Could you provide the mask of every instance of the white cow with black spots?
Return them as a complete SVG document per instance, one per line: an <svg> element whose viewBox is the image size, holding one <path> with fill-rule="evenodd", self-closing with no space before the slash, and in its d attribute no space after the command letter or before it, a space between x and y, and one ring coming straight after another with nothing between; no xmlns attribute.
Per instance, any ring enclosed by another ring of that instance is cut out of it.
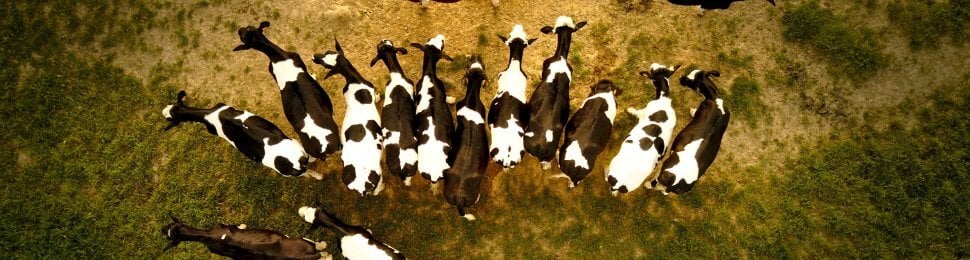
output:
<svg viewBox="0 0 970 260"><path fill-rule="evenodd" d="M375 102L375 87L362 76L345 56L340 44L336 41L336 51L329 51L323 54L315 54L313 61L330 70L325 79L338 74L342 75L345 79L346 83L342 91L346 102L346 113L344 117L341 130L343 134L341 138L343 149L341 156L344 165L342 177L343 182L350 189L357 192L361 195L369 194L378 195L384 188L381 163L383 135Z"/></svg>
<svg viewBox="0 0 970 260"><path fill-rule="evenodd" d="M522 59L525 48L537 39L528 39L523 27L517 24L513 28L508 38L500 35L498 36L510 49L508 68L499 74L497 92L488 112L488 121L491 132L490 157L506 169L513 168L521 161L525 151L523 140L526 124L529 120L529 110L526 104L526 90L528 78L522 69Z"/></svg>
<svg viewBox="0 0 970 260"><path fill-rule="evenodd" d="M636 117L638 121L622 144L618 153L612 160L606 171L606 179L611 191L614 195L631 192L639 188L652 173L670 145L673 129L676 124L676 118L670 97L669 78L680 66L670 68L664 65L653 63L648 71L644 71L639 74L651 79L656 90L656 97L641 109L628 108L627 112Z"/></svg>
<svg viewBox="0 0 970 260"><path fill-rule="evenodd" d="M370 231L360 226L349 225L337 218L334 214L322 209L311 207L301 207L298 211L299 214L306 222L311 223L310 231L320 227L326 228L340 236L339 245L343 257L350 260L361 259L371 260L372 259L405 259L405 256L392 247L376 239Z"/></svg>

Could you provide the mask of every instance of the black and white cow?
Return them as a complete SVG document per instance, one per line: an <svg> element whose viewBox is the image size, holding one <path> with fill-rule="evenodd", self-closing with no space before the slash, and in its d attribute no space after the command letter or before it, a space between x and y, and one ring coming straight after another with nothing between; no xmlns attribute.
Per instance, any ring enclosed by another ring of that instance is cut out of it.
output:
<svg viewBox="0 0 970 260"><path fill-rule="evenodd" d="M676 5L695 6L699 6L701 15L708 10L720 9L725 10L729 8L732 3L745 0L667 0L671 3ZM775 4L774 0L766 0L774 6Z"/></svg>
<svg viewBox="0 0 970 260"><path fill-rule="evenodd" d="M569 90L572 79L572 69L568 62L568 56L573 33L585 26L586 22L574 23L572 18L565 16L561 16L557 18L555 27L547 26L541 29L542 33L549 34L554 33L558 35L557 47L554 55L543 62L542 82L539 83L528 102L530 110L529 122L525 133L524 144L526 151L539 159L543 169L549 169L559 143L564 125L569 118L570 106Z"/></svg>
<svg viewBox="0 0 970 260"><path fill-rule="evenodd" d="M269 70L275 79L280 90L284 114L292 126L297 132L305 151L312 157L311 162L315 158L325 159L330 155L340 150L340 142L336 124L333 118L333 112L331 100L318 83L310 76L302 59L297 53L285 51L270 41L263 33L263 29L269 26L269 22L263 22L257 27L251 26L239 28L238 33L242 43L234 51L254 49L267 55L270 61Z"/></svg>
<svg viewBox="0 0 970 260"><path fill-rule="evenodd" d="M559 150L559 164L561 170L570 180L569 188L575 187L594 169L597 156L605 149L611 137L613 123L616 113L616 105L615 96L620 92L614 84L607 80L603 80L591 87L590 93L579 110L570 118L565 130L565 135L563 143Z"/></svg>
<svg viewBox="0 0 970 260"><path fill-rule="evenodd" d="M398 53L407 54L407 49L397 47L389 40L381 40L377 47L377 56L370 62L373 67L379 60L383 60L389 71L389 79L384 92L384 101L381 116L384 138L385 164L389 172L401 178L406 186L410 186L412 176L417 172L417 139L415 134L414 119L415 115L414 88L413 82L407 78L397 58Z"/></svg>
<svg viewBox="0 0 970 260"><path fill-rule="evenodd" d="M301 207L298 212L301 217L307 222L311 224L310 231L322 227L329 229L340 236L339 245L343 257L347 259L407 259L399 251L384 243L377 240L370 231L360 226L349 225L337 218L334 214L322 209L311 207Z"/></svg>
<svg viewBox="0 0 970 260"><path fill-rule="evenodd" d="M464 77L467 85L465 98L457 102L457 128L452 143L454 147L451 157L455 158L454 164L445 174L445 188L444 193L446 200L457 208L459 214L469 220L475 220L473 214L466 214L464 209L472 206L477 203L480 198L481 188L485 178L484 174L488 163L488 138L484 118L486 109L480 99L480 91L486 79L484 68L480 58L476 55L471 58L470 66Z"/></svg>
<svg viewBox="0 0 970 260"><path fill-rule="evenodd" d="M190 107L184 103L185 91L179 91L176 104L166 106L161 112L169 124L164 130L168 130L184 122L198 122L204 124L209 133L223 138L248 158L254 161L259 162L284 176L301 176L307 173L318 179L323 178L319 174L307 169L308 157L298 142L287 137L279 128L269 121L246 111L239 110L221 103L207 109Z"/></svg>
<svg viewBox="0 0 970 260"><path fill-rule="evenodd" d="M656 189L662 191L665 195L669 192L680 194L691 190L696 182L706 171L714 161L719 150L721 141L730 120L730 113L724 106L724 101L719 95L717 87L709 77L719 77L719 71L694 70L680 79L681 84L701 93L705 98L695 112L691 121L676 137L673 142L670 156L663 162L660 173L656 180Z"/></svg>
<svg viewBox="0 0 970 260"><path fill-rule="evenodd" d="M343 149L341 156L344 165L342 179L345 185L350 189L357 192L362 196L366 194L378 195L383 189L381 161L382 151L382 132L380 121L375 102L375 89L372 83L368 81L360 74L346 57L339 43L335 39L336 50L314 55L314 62L321 65L330 70L324 79L339 74L345 78L346 83L342 91L346 104L346 109L341 129L341 141Z"/></svg>
<svg viewBox="0 0 970 260"><path fill-rule="evenodd" d="M521 160L525 152L523 140L525 129L525 125L528 121L529 111L525 96L527 84L527 76L522 69L522 59L525 48L537 39L528 39L523 27L517 24L513 28L508 38L499 35L499 38L510 48L509 63L507 69L499 74L497 92L490 107L487 118L491 132L490 156L499 164L507 169L515 167Z"/></svg>
<svg viewBox="0 0 970 260"><path fill-rule="evenodd" d="M648 71L644 71L640 74L651 79L656 90L656 97L646 104L644 108L638 110L632 107L628 108L627 112L636 117L638 121L622 144L618 153L612 160L607 170L606 179L613 194L631 192L639 188L652 173L669 147L673 130L676 124L676 118L670 97L669 78L681 65L670 68L661 64L653 63Z"/></svg>
<svg viewBox="0 0 970 260"><path fill-rule="evenodd" d="M198 242L204 244L210 252L234 259L331 259L330 255L324 251L327 242L317 242L304 238L291 238L276 231L261 229L249 229L244 225L233 226L231 225L219 224L209 229L197 229L185 224L169 212L172 223L168 224L161 229L161 233L170 241L163 251L166 251L177 246L184 241Z"/></svg>
<svg viewBox="0 0 970 260"><path fill-rule="evenodd" d="M450 61L452 60L449 56L443 53L444 41L444 36L440 34L430 39L425 45L412 42L412 46L423 51L424 55L422 76L417 86L415 123L418 142L418 172L434 184L444 178L445 171L449 169L454 159L450 156L452 147L450 139L454 131L454 124L450 106L447 101L447 95L444 83L438 78L436 70L438 61L443 58Z"/></svg>

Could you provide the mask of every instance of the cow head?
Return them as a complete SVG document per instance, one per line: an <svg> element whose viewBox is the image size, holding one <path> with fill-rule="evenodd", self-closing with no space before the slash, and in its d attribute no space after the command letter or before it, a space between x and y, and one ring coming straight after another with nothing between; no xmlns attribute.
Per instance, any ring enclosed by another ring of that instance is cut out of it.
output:
<svg viewBox="0 0 970 260"><path fill-rule="evenodd" d="M612 81L608 80L601 80L601 81L590 87L590 96L600 93L607 93L607 92L611 93L615 96L622 94L622 90L617 87Z"/></svg>
<svg viewBox="0 0 970 260"><path fill-rule="evenodd" d="M162 114L169 123L164 129L165 132L176 126L180 124L182 120L179 119L176 114L173 114L173 111L177 112L186 106L183 100L187 93L183 90L177 94L177 100L175 105L168 105L162 110Z"/></svg>
<svg viewBox="0 0 970 260"><path fill-rule="evenodd" d="M720 75L719 71L715 70L708 71L696 69L685 75L680 78L680 84L693 90L709 98L713 97L717 95L717 89L711 78L712 77L719 77Z"/></svg>
<svg viewBox="0 0 970 260"><path fill-rule="evenodd" d="M438 34L437 36L430 38L428 42L424 45L417 43L412 43L411 46L420 50L422 50L427 58L431 58L432 61L437 61L443 58L444 60L452 61L453 59L443 51L445 38L444 35Z"/></svg>
<svg viewBox="0 0 970 260"><path fill-rule="evenodd" d="M336 51L328 51L322 54L315 54L313 58L313 62L317 64L321 65L329 70L328 74L323 78L326 79L332 76L340 73L340 67L341 65L345 66L349 64L349 62L344 55L342 48L338 40L335 37L335 45Z"/></svg>
<svg viewBox="0 0 970 260"><path fill-rule="evenodd" d="M588 23L584 21L578 23L574 23L572 18L567 16L559 16L556 21L555 27L551 26L546 26L541 29L541 32L545 34L570 33L575 32L579 30Z"/></svg>
<svg viewBox="0 0 970 260"><path fill-rule="evenodd" d="M479 55L473 55L470 59L469 67L464 77L467 86L467 81L475 81L480 82L486 80L487 78L481 58Z"/></svg>
<svg viewBox="0 0 970 260"><path fill-rule="evenodd" d="M161 232L170 242L163 250L163 252L175 247L181 242L181 236L180 231L184 224L169 211L169 217L173 222L162 227Z"/></svg>
<svg viewBox="0 0 970 260"><path fill-rule="evenodd" d="M537 40L536 38L528 39L523 27L521 24L515 24L508 38L498 34L499 39L501 39L507 46L514 47L518 46L525 47L532 44L533 42Z"/></svg>
<svg viewBox="0 0 970 260"><path fill-rule="evenodd" d="M650 69L646 71L641 71L640 74L641 75L654 80L658 80L667 79L675 73L682 65L675 65L672 69L666 66L658 63L652 63Z"/></svg>
<svg viewBox="0 0 970 260"><path fill-rule="evenodd" d="M269 27L270 23L267 21L262 21L257 28L253 26L242 27L237 30L239 36L242 44L233 49L233 51L248 50L248 49L257 48L261 46L266 45L269 41L263 33L263 29Z"/></svg>
<svg viewBox="0 0 970 260"><path fill-rule="evenodd" d="M377 54L372 60L369 66L373 67L379 60L385 60L394 57L398 54L406 55L408 52L406 48L400 47L396 47L391 40L383 39L378 43L377 48Z"/></svg>

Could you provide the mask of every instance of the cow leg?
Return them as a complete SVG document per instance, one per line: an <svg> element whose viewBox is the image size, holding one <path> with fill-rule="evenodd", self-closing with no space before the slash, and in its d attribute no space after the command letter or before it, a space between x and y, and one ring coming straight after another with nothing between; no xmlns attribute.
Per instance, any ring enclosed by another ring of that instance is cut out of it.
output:
<svg viewBox="0 0 970 260"><path fill-rule="evenodd" d="M305 175L308 177L313 178L317 180L322 180L323 178L323 174L320 173L313 170L308 169Z"/></svg>

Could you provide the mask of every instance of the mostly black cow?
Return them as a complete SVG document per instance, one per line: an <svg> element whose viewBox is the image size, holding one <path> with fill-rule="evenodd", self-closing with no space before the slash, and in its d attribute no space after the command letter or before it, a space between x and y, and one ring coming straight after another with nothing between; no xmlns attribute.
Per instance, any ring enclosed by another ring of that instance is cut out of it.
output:
<svg viewBox="0 0 970 260"><path fill-rule="evenodd" d="M719 151L721 141L730 120L730 113L724 106L724 102L718 92L718 88L710 78L720 76L718 71L695 70L680 78L681 84L702 94L705 98L695 112L691 121L676 137L673 142L670 155L663 163L654 188L660 190L665 194L672 192L678 194L690 191L698 180L706 171L714 161Z"/></svg>
<svg viewBox="0 0 970 260"><path fill-rule="evenodd" d="M641 74L652 80L656 93L655 98L646 104L644 108L638 110L632 107L625 110L630 114L636 117L638 121L622 144L619 151L607 169L606 180L613 194L631 192L639 188L654 170L670 145L673 129L676 124L676 118L670 97L669 78L680 66L670 67L655 63L651 65L650 70L641 72Z"/></svg>
<svg viewBox="0 0 970 260"><path fill-rule="evenodd" d="M324 54L315 54L313 61L330 70L325 79L338 74L343 76L346 82L342 90L346 104L346 109L341 130L343 134L341 138L343 149L341 156L344 165L342 179L345 185L350 189L357 192L362 196L366 194L378 195L384 187L382 176L381 160L382 152L382 132L380 121L375 102L375 89L372 83L368 81L360 74L346 57L340 44L335 41L336 51L329 51Z"/></svg>
<svg viewBox="0 0 970 260"><path fill-rule="evenodd" d="M185 91L180 91L177 96L176 104L166 106L161 112L169 123L165 130L169 130L183 122L198 122L204 124L209 133L223 138L244 155L254 161L259 162L285 176L301 176L307 173L316 178L323 178L319 174L307 169L308 158L304 151L297 142L287 137L276 125L265 119L246 111L239 110L221 103L207 109L191 107L185 104L184 99L186 95Z"/></svg>
<svg viewBox="0 0 970 260"><path fill-rule="evenodd" d="M616 113L616 105L615 96L619 91L611 81L603 80L591 87L590 93L579 110L570 118L566 127L564 141L559 150L559 163L561 171L571 180L569 187L576 187L594 168L597 157L606 148L611 136L613 123Z"/></svg>
<svg viewBox="0 0 970 260"><path fill-rule="evenodd" d="M384 91L384 101L381 116L383 131L383 144L386 155L385 164L390 173L401 178L406 186L410 186L412 176L417 172L417 139L415 134L414 119L415 115L414 88L413 82L407 78L397 58L397 54L407 54L407 49L397 47L389 40L381 40L377 47L377 56L370 62L373 67L379 60L383 60L389 72L389 80Z"/></svg>
<svg viewBox="0 0 970 260"><path fill-rule="evenodd" d="M542 80L536 88L528 102L530 110L529 122L525 133L524 144L526 151L539 159L543 169L549 169L559 143L564 125L569 117L569 91L572 78L572 69L568 62L569 51L573 33L585 26L586 22L574 23L572 18L560 15L557 19L555 27L547 26L540 30L546 34L556 34L558 38L557 47L553 56L545 60L543 64Z"/></svg>
<svg viewBox="0 0 970 260"><path fill-rule="evenodd" d="M347 259L405 259L405 257L397 250L384 243L377 240L370 231L360 226L349 225L337 218L334 214L322 209L311 207L301 207L298 212L299 214L306 222L311 223L310 231L320 227L326 228L340 236L339 245L343 257Z"/></svg>
<svg viewBox="0 0 970 260"><path fill-rule="evenodd" d="M464 77L467 85L465 98L457 102L457 128L452 143L454 147L451 157L455 158L454 164L445 174L445 188L444 193L446 200L457 208L459 214L469 220L474 220L474 215L465 213L465 209L477 203L480 198L481 188L485 178L484 174L488 163L488 138L484 119L485 108L480 99L480 92L486 79L485 72L479 56L472 56L469 68Z"/></svg>
<svg viewBox="0 0 970 260"><path fill-rule="evenodd" d="M264 28L269 27L269 22L263 22L257 27L250 26L239 28L238 33L242 44L235 48L234 51L254 49L263 53L269 58L269 71L275 79L280 90L283 109L286 118L297 132L305 151L314 158L326 159L330 155L340 150L340 143L337 126L333 118L333 112L331 100L318 83L310 76L302 59L297 53L285 51L269 40L264 34Z"/></svg>
<svg viewBox="0 0 970 260"><path fill-rule="evenodd" d="M434 184L444 178L445 171L449 169L454 157L450 157L452 147L450 139L454 131L454 124L451 109L447 101L447 95L444 83L437 76L437 64L440 59L452 60L449 56L443 53L444 43L444 36L440 34L430 39L425 45L412 42L412 46L423 51L424 55L422 75L417 87L415 124L418 142L418 172Z"/></svg>
<svg viewBox="0 0 970 260"><path fill-rule="evenodd" d="M491 132L490 156L499 164L507 169L516 166L521 160L525 152L523 141L525 130L525 125L529 120L529 110L526 104L525 96L527 84L527 76L522 69L522 59L525 48L537 39L528 39L522 26L517 24L513 28L508 38L500 35L498 36L510 49L508 68L499 74L497 91L489 109L487 118Z"/></svg>
<svg viewBox="0 0 970 260"><path fill-rule="evenodd" d="M161 233L170 241L163 251L166 251L177 246L184 241L198 242L204 244L210 252L234 259L330 259L330 255L324 251L327 242L317 242L304 238L291 238L276 231L261 229L249 229L244 225L235 226L231 225L219 224L209 229L197 229L185 224L169 212L172 223L168 224L161 229Z"/></svg>

